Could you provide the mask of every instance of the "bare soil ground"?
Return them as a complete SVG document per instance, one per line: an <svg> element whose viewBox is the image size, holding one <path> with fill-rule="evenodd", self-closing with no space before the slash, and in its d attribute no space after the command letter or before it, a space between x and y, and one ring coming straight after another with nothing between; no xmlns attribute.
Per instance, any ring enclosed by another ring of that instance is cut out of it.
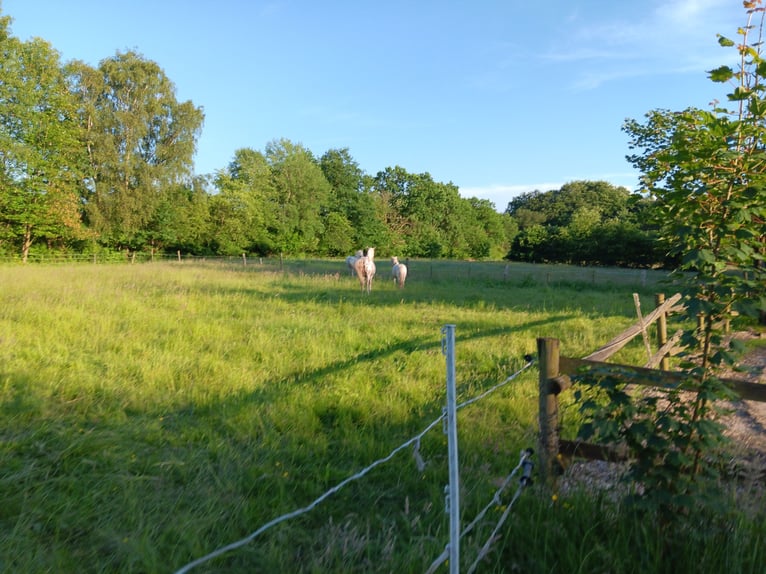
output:
<svg viewBox="0 0 766 574"><path fill-rule="evenodd" d="M731 412L722 419L726 429L725 433L731 440L730 449L731 453L730 466L732 473L736 477L742 491L747 491L752 495L754 490L761 496L766 496L766 402L738 401L727 405ZM559 484L562 491L578 487L607 491L619 488L619 477L625 470L624 464L595 461L577 461L566 470ZM760 344L744 355L734 368L720 373L720 377L742 380L755 383L766 384L766 344ZM750 331L742 331L731 335L746 342L760 337L766 339L766 335Z"/></svg>
<svg viewBox="0 0 766 574"><path fill-rule="evenodd" d="M731 404L732 413L724 418L723 422L726 426L726 434L732 439L733 453L733 465L737 467L744 478L766 483L766 402L738 401ZM766 345L758 345L742 357L734 369L721 374L724 378L734 378L755 383L766 384ZM760 337L757 333L747 331L732 335L745 341Z"/></svg>

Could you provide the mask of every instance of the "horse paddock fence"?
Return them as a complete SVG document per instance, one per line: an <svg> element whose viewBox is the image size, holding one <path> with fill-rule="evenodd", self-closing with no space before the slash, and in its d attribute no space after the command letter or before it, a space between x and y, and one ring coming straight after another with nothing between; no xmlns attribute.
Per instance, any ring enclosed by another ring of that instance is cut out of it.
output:
<svg viewBox="0 0 766 574"><path fill-rule="evenodd" d="M562 460L574 457L612 461L625 460L628 454L620 448L562 439L560 435L559 396L573 387L573 376L584 371L599 376L608 376L619 379L627 384L658 388L671 388L688 379L689 374L668 370L668 355L672 353L680 336L680 331L668 339L667 332L667 315L673 312L681 297L679 293L666 300L663 294L658 294L655 299L657 307L645 317L639 313L639 321L634 324L597 350L583 358L574 358L560 355L560 340L553 338L537 338L539 369L539 416L538 461L539 479L546 484L554 484ZM605 362L640 333L648 345L647 327L656 322L658 350L652 355L648 347L648 360L644 366L637 366ZM730 378L721 378L722 382L735 392L741 400L766 402L766 385Z"/></svg>
<svg viewBox="0 0 766 574"><path fill-rule="evenodd" d="M390 461L399 453L409 447L413 449L412 454L419 471L426 465L420 454L420 441L429 432L441 424L448 440L448 474L449 482L445 487L445 510L449 517L449 539L444 550L431 564L426 573L431 574L447 561L450 574L458 574L460 566L460 539L468 534L483 519L491 508L503 506L501 497L516 475L520 474L517 488L510 502L506 504L501 516L467 572L472 574L484 558L488 555L500 529L524 489L532 484L533 463L532 458L534 451L530 448L521 451L519 462L504 479L488 503L466 527L461 529L460 521L461 517L459 500L460 480L458 453L457 411L478 402L504 387L535 364L534 356L525 356L525 364L518 370L499 383L470 399L457 404L455 386L455 324L442 327L442 352L446 358L446 402L441 415L430 423L419 433L396 447L386 456L373 462L363 469L341 481L305 506L277 517L259 527L246 537L219 548L179 568L174 574L186 574L196 567L252 542L270 528L311 511L352 482L359 480L376 467Z"/></svg>
<svg viewBox="0 0 766 574"><path fill-rule="evenodd" d="M398 257L408 267L408 281L430 282L447 280L488 281L521 285L543 285L551 287L575 284L579 285L632 287L649 288L660 284L668 278L668 270L659 269L585 266L569 264L531 263L510 261L405 258ZM30 253L26 262L16 255L0 254L0 264L12 265L17 264L58 266L63 265L145 264L160 263L219 265L255 272L261 271L295 273L312 275L333 274L345 275L347 271L345 259L327 258L299 258L276 254L266 256L243 253L236 255L195 255L178 251L174 253L127 251L119 252L65 253Z"/></svg>

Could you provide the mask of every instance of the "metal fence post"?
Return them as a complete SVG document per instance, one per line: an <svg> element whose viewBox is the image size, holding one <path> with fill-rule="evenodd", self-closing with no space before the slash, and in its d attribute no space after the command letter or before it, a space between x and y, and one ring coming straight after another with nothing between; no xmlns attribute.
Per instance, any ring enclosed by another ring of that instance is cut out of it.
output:
<svg viewBox="0 0 766 574"><path fill-rule="evenodd" d="M449 505L449 530L450 534L449 551L449 564L450 574L459 574L460 511L459 500L459 479L456 407L455 362L455 325L445 325L442 330L443 340L442 339L443 352L446 356L447 384L447 403L446 407L449 469L448 501Z"/></svg>

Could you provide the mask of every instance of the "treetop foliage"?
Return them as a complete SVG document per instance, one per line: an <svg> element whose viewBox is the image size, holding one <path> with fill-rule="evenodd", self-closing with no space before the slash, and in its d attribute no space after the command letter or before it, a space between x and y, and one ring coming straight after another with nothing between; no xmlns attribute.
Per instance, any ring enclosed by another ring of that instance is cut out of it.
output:
<svg viewBox="0 0 766 574"><path fill-rule="evenodd" d="M204 123L204 109L190 101L178 101L174 85L159 65L130 50L103 59L94 67L78 60L62 64L54 48L40 39L24 43L11 35L9 16L0 19L0 147L4 159L0 176L0 251L28 256L30 250L114 250L226 255L283 253L295 255L342 256L372 245L380 255L394 254L406 257L493 258L648 266L662 260L652 250L653 231L637 223L644 204L625 189L602 182L575 181L551 192L527 194L513 200L501 215L488 200L461 197L455 184L435 181L429 173L411 173L399 165L365 174L347 148L331 149L318 157L299 143L283 139L270 140L261 151L248 147L235 150L231 162L211 175L194 174L193 158ZM633 247L616 256L614 245L628 241Z"/></svg>
<svg viewBox="0 0 766 574"><path fill-rule="evenodd" d="M194 175L193 158L204 121L204 110L190 101L177 101L174 85L158 64L133 51L118 52L93 67L77 60L62 65L54 48L42 40L23 42L11 36L9 15L0 18L0 150L3 160L0 175L0 251L20 254L25 260L32 249L182 251L200 254L274 253L339 256L373 245L384 255L450 257L501 257L508 249L506 217L478 200L461 198L455 185L435 182L428 173L412 174L400 167L387 168L374 176L364 173L346 148L329 150L318 158L301 144L278 138L268 142L262 152L251 148L236 149L231 163L211 175Z"/></svg>
<svg viewBox="0 0 766 574"><path fill-rule="evenodd" d="M536 191L520 195L509 202L506 212L517 225L518 231L514 236L508 258L526 261L641 267L664 266L669 264L666 247L657 238L653 212L653 201L642 195L603 181L572 181L559 189L544 192Z"/></svg>

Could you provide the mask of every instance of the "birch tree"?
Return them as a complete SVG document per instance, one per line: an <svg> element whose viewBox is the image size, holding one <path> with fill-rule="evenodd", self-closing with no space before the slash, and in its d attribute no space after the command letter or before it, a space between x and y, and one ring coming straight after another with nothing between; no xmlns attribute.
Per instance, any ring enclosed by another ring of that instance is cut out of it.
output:
<svg viewBox="0 0 766 574"><path fill-rule="evenodd" d="M84 134L83 146L87 151L87 176L86 211L89 222L104 240L114 247L140 249L147 241L147 227L155 217L156 210L162 205L163 193L182 182L191 180L193 173L193 157L204 117L203 110L189 101L179 102L176 98L174 85L157 64L131 50L103 60L95 70L82 62L72 62L68 67L72 90L78 97L80 119Z"/></svg>
<svg viewBox="0 0 766 574"><path fill-rule="evenodd" d="M76 120L74 102L68 90L57 52L45 41L38 39L23 42L9 35L9 17L2 17L0 21L0 238L27 260L32 245L37 241L59 244L83 237L78 190L82 157L78 138L79 128Z"/></svg>

